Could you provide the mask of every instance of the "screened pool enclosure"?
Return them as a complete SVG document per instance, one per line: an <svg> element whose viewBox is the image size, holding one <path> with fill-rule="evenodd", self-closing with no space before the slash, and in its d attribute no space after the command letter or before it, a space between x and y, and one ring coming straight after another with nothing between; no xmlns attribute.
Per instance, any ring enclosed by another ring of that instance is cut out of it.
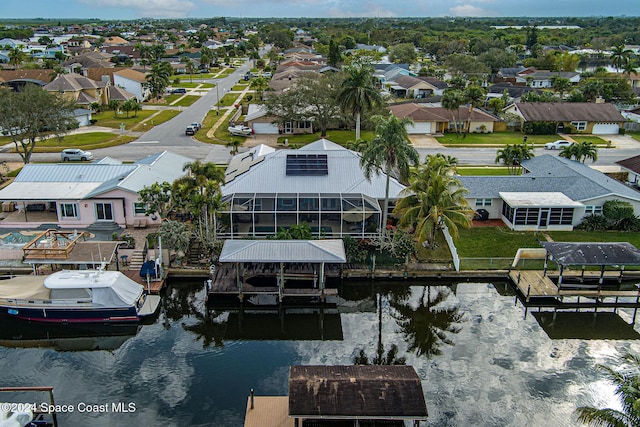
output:
<svg viewBox="0 0 640 427"><path fill-rule="evenodd" d="M381 223L381 209L377 200L362 194L328 193L235 193L222 198L226 206L221 212L223 227L222 237L232 238L257 237L276 234L281 228L286 229L292 225L305 223L309 225L314 236L323 237L341 237L347 235L359 237L374 237Z"/></svg>

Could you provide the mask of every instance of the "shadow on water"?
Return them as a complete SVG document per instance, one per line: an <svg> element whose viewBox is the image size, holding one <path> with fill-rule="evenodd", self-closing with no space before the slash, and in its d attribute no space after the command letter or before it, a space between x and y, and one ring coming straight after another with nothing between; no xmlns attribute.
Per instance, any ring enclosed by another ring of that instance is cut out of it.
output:
<svg viewBox="0 0 640 427"><path fill-rule="evenodd" d="M3 317L0 321L0 346L15 348L52 348L58 351L82 351L105 350L111 351L119 348L128 340L136 336L140 326L136 324L128 325L64 325L35 323Z"/></svg>
<svg viewBox="0 0 640 427"><path fill-rule="evenodd" d="M597 313L589 312L536 312L531 313L550 339L569 339L592 340L604 339L613 340L636 340L640 339L640 334L634 329L633 325L626 323L618 314L611 312L601 312Z"/></svg>

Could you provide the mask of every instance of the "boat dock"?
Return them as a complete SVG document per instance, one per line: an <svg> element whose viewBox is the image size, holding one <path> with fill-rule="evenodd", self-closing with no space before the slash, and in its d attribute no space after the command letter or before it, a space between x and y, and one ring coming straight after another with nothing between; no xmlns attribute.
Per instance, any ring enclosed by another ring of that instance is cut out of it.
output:
<svg viewBox="0 0 640 427"><path fill-rule="evenodd" d="M566 308L595 307L607 307L616 308L620 307L633 308L640 308L640 286L633 289L614 289L606 287L596 286L587 287L583 284L570 284L564 283L560 288L551 276L545 275L543 271L529 270L510 271L509 276L515 285L518 291L524 298L527 304L537 299L535 306L562 307ZM565 298L576 298L576 302L566 302ZM579 301L580 297L587 297L588 301ZM540 299L547 299L546 303ZM564 279L568 277L565 272Z"/></svg>
<svg viewBox="0 0 640 427"><path fill-rule="evenodd" d="M166 278L163 277L158 279L152 278L148 281L140 276L140 272L139 269L132 270L124 268L120 270L124 274L129 278L139 284L143 286L144 288L149 294L158 295L161 291L165 284Z"/></svg>

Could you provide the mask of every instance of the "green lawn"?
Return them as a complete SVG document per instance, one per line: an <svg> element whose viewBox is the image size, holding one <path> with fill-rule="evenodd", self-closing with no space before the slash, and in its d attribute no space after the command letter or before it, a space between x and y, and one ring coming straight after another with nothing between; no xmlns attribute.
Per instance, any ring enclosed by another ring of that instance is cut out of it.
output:
<svg viewBox="0 0 640 427"><path fill-rule="evenodd" d="M125 136L124 137L114 133L100 132L86 133L70 135L63 137L61 141L57 138L52 138L42 141L37 141L34 152L43 153L51 153L60 152L66 148L81 148L87 150L102 148L119 145L129 142L136 139L135 137Z"/></svg>
<svg viewBox="0 0 640 427"><path fill-rule="evenodd" d="M565 242L628 242L639 248L640 246L640 233L612 231L605 231L595 232L577 230L570 232L548 232L548 233L554 241Z"/></svg>
<svg viewBox="0 0 640 427"><path fill-rule="evenodd" d="M101 113L93 114L92 117L96 121L95 125L119 129L121 124L125 123L125 129L129 130L138 124L143 120L156 113L156 110L142 110L137 112L135 118L131 112L128 118L126 117L126 113L122 113L115 117L113 111L106 111Z"/></svg>
<svg viewBox="0 0 640 427"><path fill-rule="evenodd" d="M435 138L441 143L446 146L451 145L478 145L501 146L509 144L523 143L524 134L517 132L495 132L486 134L474 133L470 133L465 137L461 136L457 137L455 133L449 133L443 136ZM561 139L558 135L527 135L527 143L537 145L543 145L546 143Z"/></svg>
<svg viewBox="0 0 640 427"><path fill-rule="evenodd" d="M235 101L237 99L238 95L237 93L226 93L220 100L216 105L223 106L228 106L232 105Z"/></svg>
<svg viewBox="0 0 640 427"><path fill-rule="evenodd" d="M199 96L191 95L186 95L182 97L176 102L171 104L171 106L176 106L187 107L191 105L201 98Z"/></svg>
<svg viewBox="0 0 640 427"><path fill-rule="evenodd" d="M578 142L590 142L597 145L606 145L608 141L606 141L601 138L596 136L584 135L584 136L576 134L577 135L570 135L572 139L573 139Z"/></svg>
<svg viewBox="0 0 640 427"><path fill-rule="evenodd" d="M301 134L280 136L277 141L279 144L283 144L285 139L288 139L289 144L300 145L305 145L309 143L314 142L322 138L320 132L317 132L312 134ZM325 138L333 142L344 146L351 141L355 141L355 130L329 130ZM374 135L373 131L361 131L361 139L368 140L372 139Z"/></svg>
<svg viewBox="0 0 640 427"><path fill-rule="evenodd" d="M513 231L505 227L472 227L471 229L459 229L459 238L455 240L456 247L461 258L475 258L504 257L513 258L519 248L537 248L541 247L537 240L543 239L541 233L531 232L519 232Z"/></svg>
<svg viewBox="0 0 640 427"><path fill-rule="evenodd" d="M247 88L248 84L237 84L233 86L231 90L234 91L242 91Z"/></svg>
<svg viewBox="0 0 640 427"><path fill-rule="evenodd" d="M640 132L628 131L627 130L626 135L630 135L633 138L638 141L640 141Z"/></svg>
<svg viewBox="0 0 640 427"><path fill-rule="evenodd" d="M508 168L500 166L486 166L482 167L480 166L476 167L458 166L456 169L457 173L462 176L505 176L510 174Z"/></svg>

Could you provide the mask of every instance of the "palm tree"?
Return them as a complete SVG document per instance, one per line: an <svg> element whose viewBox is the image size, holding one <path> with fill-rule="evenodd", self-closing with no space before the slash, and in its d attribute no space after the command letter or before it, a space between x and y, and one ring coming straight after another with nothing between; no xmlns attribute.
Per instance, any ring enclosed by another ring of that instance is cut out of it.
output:
<svg viewBox="0 0 640 427"><path fill-rule="evenodd" d="M459 90L453 89L449 89L444 92L441 101L442 107L452 112L452 117L456 133L456 136L459 136L458 125L460 113L459 110L460 106L463 104L464 100L462 92ZM458 111L458 119L457 121L454 112Z"/></svg>
<svg viewBox="0 0 640 427"><path fill-rule="evenodd" d="M589 159L593 162L597 161L598 157L597 153L598 151L597 146L591 142L584 141L582 142L574 143L568 146L565 146L560 153L559 156L570 159L574 159L579 162L585 163L586 160Z"/></svg>
<svg viewBox="0 0 640 427"><path fill-rule="evenodd" d="M559 94L560 98L560 102L562 102L564 98L564 93L571 87L571 83L569 79L563 77L557 76L553 76L551 79L553 89Z"/></svg>
<svg viewBox="0 0 640 427"><path fill-rule="evenodd" d="M470 132L470 129L473 109L480 106L484 103L485 95L485 91L482 87L475 85L471 85L464 89L463 94L464 101L468 104L468 118L466 127L465 136Z"/></svg>
<svg viewBox="0 0 640 427"><path fill-rule="evenodd" d="M624 67L624 73L628 76L630 77L632 73L636 73L636 70L639 66L638 62L634 59L630 58L627 62Z"/></svg>
<svg viewBox="0 0 640 427"><path fill-rule="evenodd" d="M16 46L10 48L8 52L9 62L13 67L14 69L18 69L23 61L25 60L27 56L25 52L22 50L22 46Z"/></svg>
<svg viewBox="0 0 640 427"><path fill-rule="evenodd" d="M251 89L255 90L260 100L264 99L263 98L263 93L268 86L269 82L266 78L262 77L258 77L251 80L250 87Z"/></svg>
<svg viewBox="0 0 640 427"><path fill-rule="evenodd" d="M519 174L522 162L529 159L533 158L535 154L532 146L525 143L521 143L517 144L508 144L502 149L498 150L494 163L498 163L502 162L508 169L510 175L515 175Z"/></svg>
<svg viewBox="0 0 640 427"><path fill-rule="evenodd" d="M618 71L625 66L625 65L629 60L632 50L626 49L625 44L621 43L616 45L612 48L612 52L610 56L611 62L616 69Z"/></svg>
<svg viewBox="0 0 640 427"><path fill-rule="evenodd" d="M164 92L170 81L170 77L173 71L171 65L167 62L157 62L152 65L151 71L146 75L146 86L150 91L153 98L159 99Z"/></svg>
<svg viewBox="0 0 640 427"><path fill-rule="evenodd" d="M243 143L235 138L225 144L225 146L231 149L229 154L233 155L238 154L239 150L239 148L242 144Z"/></svg>
<svg viewBox="0 0 640 427"><path fill-rule="evenodd" d="M640 426L640 393L640 358L633 355L627 355L619 361L626 366L618 371L603 365L597 365L597 368L604 371L608 379L615 387L615 394L620 398L622 405L622 410L618 410L609 408L601 409L587 406L577 407L576 412L578 421L592 426L627 427Z"/></svg>
<svg viewBox="0 0 640 427"><path fill-rule="evenodd" d="M353 113L355 118L356 132L355 140L360 140L361 116L366 109L370 109L374 106L382 103L381 97L375 86L372 73L373 69L370 65L364 64L359 64L346 67L346 76L342 83L338 96L339 103L343 111Z"/></svg>
<svg viewBox="0 0 640 427"><path fill-rule="evenodd" d="M375 131L376 135L371 142L366 145L361 153L360 165L364 170L365 176L369 181L373 173L378 174L381 169L386 173L386 183L382 227L386 230L389 204L389 191L391 174L395 172L401 181L408 178L411 165L416 165L419 161L419 154L410 144L407 133L406 126L413 123L411 119L406 117L401 119L391 114L387 116L373 116L372 121L376 126Z"/></svg>
<svg viewBox="0 0 640 427"><path fill-rule="evenodd" d="M409 181L409 185L405 191L406 196L397 202L394 212L400 216L399 227L410 229L415 229L415 235L419 242L426 242L428 247L434 248L436 235L443 225L447 226L453 238L458 237L458 227L468 228L471 224L471 216L473 212L469 207L465 198L467 191L458 179L451 175L454 167L443 156L429 155L425 163L419 166L416 171L412 171Z"/></svg>

